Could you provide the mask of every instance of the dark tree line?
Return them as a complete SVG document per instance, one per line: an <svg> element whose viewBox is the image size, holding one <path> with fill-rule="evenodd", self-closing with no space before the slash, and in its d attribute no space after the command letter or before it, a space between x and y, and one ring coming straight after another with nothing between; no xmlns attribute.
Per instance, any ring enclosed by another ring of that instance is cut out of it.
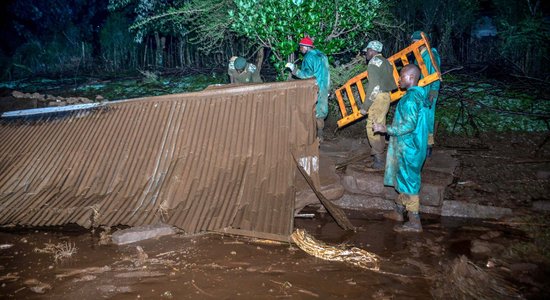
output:
<svg viewBox="0 0 550 300"><path fill-rule="evenodd" d="M18 0L1 3L4 17L0 23L3 42L0 48L0 60L3 80L40 75L61 75L79 73L116 73L139 70L192 69L222 69L230 56L238 54L254 61L259 55L267 68L275 62L266 59L274 49L260 45L243 27L231 26L232 22L239 22L229 12L236 8L235 0L124 0L120 1L98 0ZM445 65L505 65L509 71L521 75L547 79L549 72L545 67L550 63L550 19L547 1L533 0L411 0L407 1L381 1L376 8L373 24L368 31L350 37L358 40L353 46L332 56L339 60L351 59L357 52L358 46L366 38L383 40L386 47L385 54L390 54L406 46L413 30L423 30L431 36L432 45L438 48ZM309 0L289 1L299 5L307 5ZM294 47L292 40L283 47ZM339 46L329 42L326 47Z"/></svg>

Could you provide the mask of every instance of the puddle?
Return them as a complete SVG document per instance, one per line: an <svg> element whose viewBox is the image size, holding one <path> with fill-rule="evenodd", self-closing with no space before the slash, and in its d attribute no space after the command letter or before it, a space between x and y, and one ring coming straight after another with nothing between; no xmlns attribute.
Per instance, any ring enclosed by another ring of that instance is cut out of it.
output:
<svg viewBox="0 0 550 300"><path fill-rule="evenodd" d="M477 264L483 266L488 258L476 258L469 252L471 240L478 239L489 232L504 232L490 242L498 242L526 238L508 228L485 223L460 220L441 220L439 216L424 216L425 233L419 234L398 234L393 231L394 222L383 219L380 212L347 212L352 223L360 229L356 232L343 232L329 215L317 213L314 219L295 219L295 227L304 229L315 238L331 245L342 244L359 247L382 257L381 272L366 270L340 262L325 261L311 256L291 244L270 243L241 237L207 234L194 236L174 235L123 246L99 245L99 234L73 226L33 229L15 228L1 228L0 233L1 244L14 244L9 248L0 250L0 298L15 298L96 299L100 297L122 299L151 298L183 299L234 298L257 299L296 298L300 299L331 298L363 299L368 298L432 298L430 291L433 285L434 276L445 263L462 254L467 255ZM66 243L73 243L78 250L69 258L55 262L53 254L43 253L36 249L44 249L46 244ZM51 287L40 294L32 290L38 282ZM536 284L521 283L527 288L536 290ZM485 237L491 237L497 234L489 234Z"/></svg>

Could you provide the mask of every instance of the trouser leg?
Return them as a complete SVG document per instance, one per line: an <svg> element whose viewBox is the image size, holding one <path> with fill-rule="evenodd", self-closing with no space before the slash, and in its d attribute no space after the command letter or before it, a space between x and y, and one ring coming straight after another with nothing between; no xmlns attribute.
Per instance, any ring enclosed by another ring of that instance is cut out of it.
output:
<svg viewBox="0 0 550 300"><path fill-rule="evenodd" d="M385 135L378 133L374 133L373 128L373 123L381 124L386 125L386 116L389 109L390 99L389 93L379 93L375 98L374 102L370 107L368 111L368 115L366 128L367 132L368 139L372 149L371 151L371 155L375 155L384 153L385 143Z"/></svg>
<svg viewBox="0 0 550 300"><path fill-rule="evenodd" d="M411 212L418 212L419 210L419 196L417 195L405 195L402 200L403 205L405 206L407 211Z"/></svg>

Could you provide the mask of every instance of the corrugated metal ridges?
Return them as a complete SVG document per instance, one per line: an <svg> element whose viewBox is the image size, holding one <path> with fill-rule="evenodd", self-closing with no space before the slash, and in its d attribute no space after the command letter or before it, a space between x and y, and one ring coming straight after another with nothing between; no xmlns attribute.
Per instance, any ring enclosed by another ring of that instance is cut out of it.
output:
<svg viewBox="0 0 550 300"><path fill-rule="evenodd" d="M11 223L25 225L56 225L68 223L77 223L86 227L102 225L142 225L163 221L181 228L190 233L227 228L285 236L291 233L294 204L293 183L296 169L290 155L291 149L311 151L315 136L315 126L313 112L317 89L313 80L230 87L193 93L137 99L110 103L94 110L81 111L60 119L25 122L2 121L0 128L0 224Z"/></svg>

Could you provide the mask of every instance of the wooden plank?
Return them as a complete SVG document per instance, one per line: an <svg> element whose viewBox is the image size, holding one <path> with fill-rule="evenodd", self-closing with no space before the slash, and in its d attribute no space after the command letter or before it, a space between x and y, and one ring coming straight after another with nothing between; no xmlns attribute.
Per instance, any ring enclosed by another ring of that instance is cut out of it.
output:
<svg viewBox="0 0 550 300"><path fill-rule="evenodd" d="M325 197L315 186L311 178L301 165L298 162L293 154L292 154L294 161L300 172L303 176L324 207L326 208L330 215L334 218L336 222L342 229L347 230L356 230L355 226L351 223L345 214L341 209L341 208L334 204Z"/></svg>

